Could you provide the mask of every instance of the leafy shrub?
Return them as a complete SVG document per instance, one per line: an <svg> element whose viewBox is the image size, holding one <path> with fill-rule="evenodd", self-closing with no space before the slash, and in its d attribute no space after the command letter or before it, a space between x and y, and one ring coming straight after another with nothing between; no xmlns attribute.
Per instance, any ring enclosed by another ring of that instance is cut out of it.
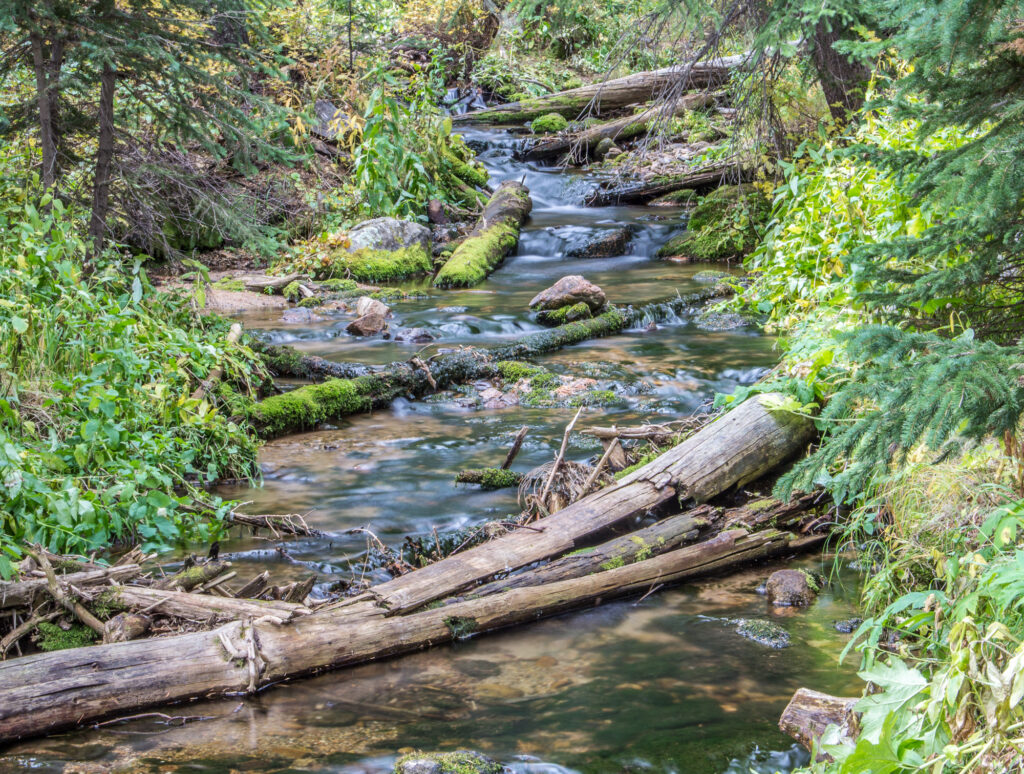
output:
<svg viewBox="0 0 1024 774"><path fill-rule="evenodd" d="M198 485L224 477L256 477L256 442L227 416L213 395L197 400L189 397L202 379L220 364L244 393L257 371L254 355L242 346L225 347L227 323L216 318L197 318L188 299L173 298L154 291L139 263L124 265L114 255L94 258L90 272L85 272L84 224L57 201L42 200L42 208L15 200L27 198L24 191L0 204L0 369L0 475L0 575L10 576L18 542L37 542L54 551L91 552L118 542L141 541L146 550L161 549L183 539L209 540L216 535L228 506L217 498L198 494Z"/></svg>

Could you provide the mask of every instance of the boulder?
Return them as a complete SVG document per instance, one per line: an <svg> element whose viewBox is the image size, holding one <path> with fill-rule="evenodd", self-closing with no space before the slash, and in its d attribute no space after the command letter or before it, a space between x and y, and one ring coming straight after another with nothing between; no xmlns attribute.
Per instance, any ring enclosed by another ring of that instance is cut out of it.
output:
<svg viewBox="0 0 1024 774"><path fill-rule="evenodd" d="M398 331L395 336L396 341L419 343L426 343L434 340L435 338L430 332L422 328L406 328Z"/></svg>
<svg viewBox="0 0 1024 774"><path fill-rule="evenodd" d="M358 299L356 305L356 314L361 317L370 314L378 314L386 318L390 313L389 307L380 301L367 296L363 296Z"/></svg>
<svg viewBox="0 0 1024 774"><path fill-rule="evenodd" d="M300 307L296 307L285 310L282 315L281 321L285 323L307 323L318 322L324 319L309 308Z"/></svg>
<svg viewBox="0 0 1024 774"><path fill-rule="evenodd" d="M790 637L788 632L776 623L762 619L739 619L734 622L736 626L736 631L739 635L770 648L781 649L790 646Z"/></svg>
<svg viewBox="0 0 1024 774"><path fill-rule="evenodd" d="M429 256L431 249L431 231L425 226L391 217L382 217L362 222L350 230L347 235L350 243L349 251L353 252L363 249L392 252L412 247L419 247Z"/></svg>
<svg viewBox="0 0 1024 774"><path fill-rule="evenodd" d="M798 607L812 604L816 596L816 590L812 587L810 576L806 573L799 570L787 569L774 572L768 579L765 588L767 598L770 604L777 606L791 606Z"/></svg>
<svg viewBox="0 0 1024 774"><path fill-rule="evenodd" d="M554 285L538 294L530 302L529 308L539 310L552 310L581 303L585 303L593 313L605 308L607 301L604 291L580 275L569 275L558 280Z"/></svg>
<svg viewBox="0 0 1024 774"><path fill-rule="evenodd" d="M347 332L355 336L371 336L381 333L387 326L384 316L378 313L371 313L360 316L346 327Z"/></svg>
<svg viewBox="0 0 1024 774"><path fill-rule="evenodd" d="M592 154L596 159L601 160L605 158L610 150L615 147L614 141L609 137L603 137L594 148Z"/></svg>
<svg viewBox="0 0 1024 774"><path fill-rule="evenodd" d="M627 226L603 230L586 241L583 245L570 249L567 253L567 257L574 258L603 258L612 257L624 254L632 234L632 229Z"/></svg>

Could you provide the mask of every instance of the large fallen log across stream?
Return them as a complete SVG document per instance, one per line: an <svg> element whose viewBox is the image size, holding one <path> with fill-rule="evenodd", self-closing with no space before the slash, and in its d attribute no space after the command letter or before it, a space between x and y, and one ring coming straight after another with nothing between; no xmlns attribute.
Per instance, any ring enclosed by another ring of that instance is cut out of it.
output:
<svg viewBox="0 0 1024 774"><path fill-rule="evenodd" d="M622 183L616 180L605 181L586 196L584 202L587 206L600 207L628 204L644 204L656 198L685 189L703 191L725 185L749 182L754 179L754 171L727 161L709 165L692 171L676 175L656 176L637 183Z"/></svg>
<svg viewBox="0 0 1024 774"><path fill-rule="evenodd" d="M605 137L614 141L630 140L647 133L650 127L665 117L665 111L658 105L635 115L627 116L591 127L575 133L568 133L538 142L516 156L523 161L541 161L570 153L574 163L584 163L590 154ZM706 93L686 96L678 100L671 112L672 116L681 115L692 110L713 104L714 98Z"/></svg>
<svg viewBox="0 0 1024 774"><path fill-rule="evenodd" d="M732 70L742 65L749 58L745 54L714 59L685 66L674 66L652 71L646 71L545 96L497 106L452 117L453 124L520 124L549 113L557 113L574 120L585 111L596 116L605 116L631 105L654 99L681 83L684 91L719 87L730 79Z"/></svg>
<svg viewBox="0 0 1024 774"><path fill-rule="evenodd" d="M529 334L491 348L465 348L441 353L424 361L395 362L374 371L361 364L340 363L305 357L286 347L254 343L270 368L278 374L306 378L323 375L333 378L264 399L253 408L250 419L265 438L311 428L322 422L385 407L398 397L419 398L451 387L497 376L496 363L507 360L522 360L587 340L616 334L631 327L659 321L675 315L691 313L700 303L732 293L727 287L715 286L703 291L636 307L612 307L596 317Z"/></svg>
<svg viewBox="0 0 1024 774"><path fill-rule="evenodd" d="M426 604L472 589L475 584L580 547L602 530L676 500L699 502L767 472L803 450L814 429L809 419L771 408L779 396L756 396L708 425L670 451L617 482L531 525L373 588L368 592L285 622L273 614L232 622L213 630L170 637L110 644L32 655L0 663L0 742L51 732L110 715L197 696L248 691L288 678L392 655L569 610L597 599L648 591L656 585L673 582L789 551L800 541L773 528L750 534L744 529L730 529L706 541L584 576L537 584L425 609Z"/></svg>

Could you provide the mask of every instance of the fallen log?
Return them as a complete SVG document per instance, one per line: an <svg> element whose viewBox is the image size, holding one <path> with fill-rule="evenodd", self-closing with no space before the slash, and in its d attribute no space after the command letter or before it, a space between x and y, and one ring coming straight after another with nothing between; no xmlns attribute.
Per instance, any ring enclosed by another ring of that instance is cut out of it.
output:
<svg viewBox="0 0 1024 774"><path fill-rule="evenodd" d="M0 663L0 743L68 728L103 717L197 696L247 691L291 677L389 656L569 610L595 600L630 594L770 556L786 550L790 536L774 531L750 535L735 529L706 542L594 575L519 589L404 616L354 618L342 608L299 618L284 626L270 620L234 621L215 630L149 640L138 640L39 654Z"/></svg>
<svg viewBox="0 0 1024 774"><path fill-rule="evenodd" d="M803 451L815 430L809 418L770 409L781 396L768 394L754 397L706 426L668 452L616 482L531 525L542 532L520 530L374 587L370 596L393 616L458 592L495 575L574 550L589 537L628 518L674 500L701 503L735 485L752 481Z"/></svg>
<svg viewBox="0 0 1024 774"><path fill-rule="evenodd" d="M176 573L160 579L153 583L153 588L160 589L183 591L189 591L206 583L219 575L230 566L230 562L208 561L201 564L192 564L183 568Z"/></svg>
<svg viewBox="0 0 1024 774"><path fill-rule="evenodd" d="M623 117L574 133L569 133L536 143L517 155L520 160L529 161L541 161L571 153L571 158L574 163L585 163L591 153L604 138L616 141L630 140L643 135L660 119L665 118L665 110L658 105L638 114ZM671 116L677 116L698 108L706 107L714 103L714 98L707 94L697 94L683 97L675 103L671 112Z"/></svg>
<svg viewBox="0 0 1024 774"><path fill-rule="evenodd" d="M520 229L532 209L532 201L525 186L515 181L504 181L491 197L470 234L455 250L434 278L435 287L467 287L477 284L487 277L518 245Z"/></svg>
<svg viewBox="0 0 1024 774"><path fill-rule="evenodd" d="M466 469L458 472L455 479L456 483L477 484L488 490L516 487L523 481L523 474L500 468L483 468L481 469Z"/></svg>
<svg viewBox="0 0 1024 774"><path fill-rule="evenodd" d="M678 175L664 176L656 176L638 183L628 183L619 185L612 183L602 183L585 197L584 203L588 206L599 207L627 204L644 204L658 197L684 189L704 190L719 187L725 184L751 182L754 177L754 171L729 162L722 162Z"/></svg>
<svg viewBox="0 0 1024 774"><path fill-rule="evenodd" d="M746 54L718 58L685 66L674 66L652 71L646 71L545 96L497 106L452 117L453 124L520 124L549 113L557 113L574 120L585 111L594 116L605 116L634 104L646 102L680 86L680 91L715 88L729 81L732 70L742 65L748 59Z"/></svg>
<svg viewBox="0 0 1024 774"><path fill-rule="evenodd" d="M219 618L236 620L269 616L285 620L309 613L308 607L288 602L232 598L134 586L113 586L108 594L109 601L135 611L202 621Z"/></svg>
<svg viewBox="0 0 1024 774"><path fill-rule="evenodd" d="M780 729L813 753L817 752L817 761L831 760L830 756L815 750L827 727L831 725L837 726L839 739L850 741L858 735L858 722L854 707L859 699L838 697L801 687L794 695L783 712L779 722Z"/></svg>
<svg viewBox="0 0 1024 774"><path fill-rule="evenodd" d="M66 588L73 586L82 589L99 585L105 585L113 581L125 581L141 574L141 568L133 563L99 570L92 570L56 576L57 583ZM46 577L21 581L0 582L0 609L28 606L35 604L39 596L49 594L49 586Z"/></svg>

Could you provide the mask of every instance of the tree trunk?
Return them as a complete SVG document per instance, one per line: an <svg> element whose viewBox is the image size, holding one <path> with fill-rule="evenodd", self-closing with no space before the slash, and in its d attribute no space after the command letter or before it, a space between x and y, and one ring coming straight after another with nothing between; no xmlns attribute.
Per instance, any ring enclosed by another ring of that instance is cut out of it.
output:
<svg viewBox="0 0 1024 774"><path fill-rule="evenodd" d="M522 160L531 161L539 161L557 157L570 152L574 163L584 163L602 139L623 140L633 139L646 133L665 114L661 107L655 106L639 114L624 117L575 133L568 134L538 142L519 155ZM682 97L673 108L672 116L680 115L692 110L713 104L714 98L706 93Z"/></svg>
<svg viewBox="0 0 1024 774"><path fill-rule="evenodd" d="M433 280L436 287L468 287L483 281L518 245L520 229L529 215L532 205L528 189L519 182L507 181L502 183L491 197L470 234L455 250Z"/></svg>
<svg viewBox="0 0 1024 774"><path fill-rule="evenodd" d="M714 88L727 82L733 69L743 64L748 56L743 54L693 64L687 67L674 66L653 71L647 71L546 96L503 105L452 117L453 123L520 124L549 113L557 113L573 120L585 112L598 116L605 116L634 104L642 103L660 96L683 80L686 86L680 91Z"/></svg>
<svg viewBox="0 0 1024 774"><path fill-rule="evenodd" d="M587 206L603 207L624 204L644 204L653 199L683 189L703 190L716 188L731 183L748 182L753 179L753 170L738 168L734 163L722 162L682 174L671 176L656 176L638 183L617 184L613 181L603 183L586 197L585 202Z"/></svg>
<svg viewBox="0 0 1024 774"><path fill-rule="evenodd" d="M296 619L284 626L269 620L233 622L214 630L176 636L94 646L34 655L0 663L0 743L69 728L98 718L198 696L247 691L287 678L390 656L570 610L597 599L649 591L652 587L717 571L786 551L790 536L773 530L751 535L735 529L706 542L594 575L519 589L404 616L371 614L353 615L353 608L341 607Z"/></svg>
<svg viewBox="0 0 1024 774"><path fill-rule="evenodd" d="M101 91L99 107L99 130L97 154L94 171L92 211L90 220L89 233L92 244L92 255L97 256L103 249L106 230L106 223L109 207L109 194L111 170L114 153L114 97L116 85L116 73L111 63L106 63L103 68L101 79Z"/></svg>
<svg viewBox="0 0 1024 774"><path fill-rule="evenodd" d="M857 716L853 709L858 699L837 697L801 687L794 695L783 712L779 722L780 729L812 752L827 727L832 724L840 728L840 735L849 739L857 735ZM818 753L817 760L832 760L828 755Z"/></svg>
<svg viewBox="0 0 1024 774"><path fill-rule="evenodd" d="M816 25L812 41L811 58L833 119L840 123L845 123L851 115L863 106L866 85L870 74L869 68L863 63L835 50L834 43L849 38L847 28L836 18L822 18Z"/></svg>
<svg viewBox="0 0 1024 774"><path fill-rule="evenodd" d="M47 54L42 36L38 33L31 33L30 39L35 77L42 157L42 165L41 176L44 189L49 190L55 186L58 178L57 150L58 146L57 110L59 89L57 81L63 56L63 45L58 39L51 44L50 56Z"/></svg>

